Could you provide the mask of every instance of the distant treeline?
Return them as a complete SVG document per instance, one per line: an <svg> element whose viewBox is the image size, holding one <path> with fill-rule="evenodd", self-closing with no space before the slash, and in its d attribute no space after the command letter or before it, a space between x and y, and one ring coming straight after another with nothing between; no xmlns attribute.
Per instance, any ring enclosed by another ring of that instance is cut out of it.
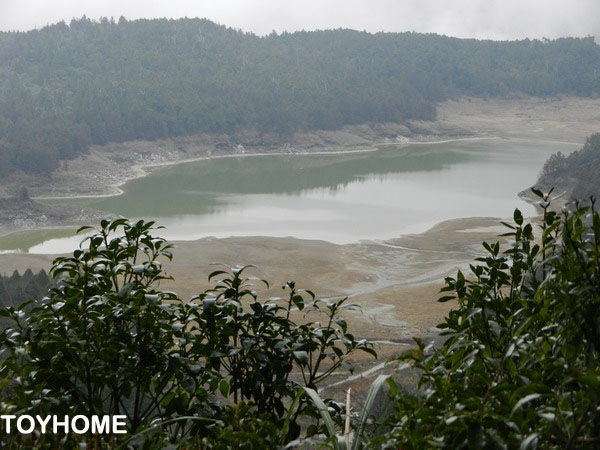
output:
<svg viewBox="0 0 600 450"><path fill-rule="evenodd" d="M53 281L43 269L39 273L34 274L31 269L28 269L21 275L16 269L11 276L0 275L0 308L11 306L18 306L24 302L32 300L41 300L53 285Z"/></svg>
<svg viewBox="0 0 600 450"><path fill-rule="evenodd" d="M90 145L139 139L154 139L205 132L228 133L243 129L290 134L298 130L335 129L344 125L371 122L399 122L410 119L434 119L435 102L459 95L484 96L504 96L519 93L537 96L563 94L594 96L600 94L600 48L592 38L501 42L457 39L430 34L404 33L368 33L349 30L285 33L260 37L199 19L115 21L106 19L96 22L83 18L67 25L63 22L30 32L0 32L0 175L19 169L26 172L48 174L58 166L60 160L68 160L87 150Z"/></svg>
<svg viewBox="0 0 600 450"><path fill-rule="evenodd" d="M585 199L591 197L600 198L600 133L596 133L587 138L586 142L583 148L572 153L568 157L560 152L551 156L545 163L542 174L538 182L539 186L545 189L554 188L558 190L565 190L570 193L573 197L580 199Z"/></svg>
<svg viewBox="0 0 600 450"><path fill-rule="evenodd" d="M43 269L39 273L34 274L31 269L28 269L21 275L16 269L11 276L0 275L0 310L9 307L17 307L28 301L38 302L47 295L49 289L54 286L54 282ZM0 317L0 331L4 330L7 326L11 325L10 321L4 317ZM25 308L28 312L33 305L29 305Z"/></svg>

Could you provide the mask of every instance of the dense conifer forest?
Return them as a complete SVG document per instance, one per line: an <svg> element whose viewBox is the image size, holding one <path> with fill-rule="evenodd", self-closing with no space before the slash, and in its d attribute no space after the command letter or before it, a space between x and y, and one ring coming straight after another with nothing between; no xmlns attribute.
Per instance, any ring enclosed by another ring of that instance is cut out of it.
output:
<svg viewBox="0 0 600 450"><path fill-rule="evenodd" d="M576 198L583 199L593 196L597 199L600 195L600 133L596 133L588 138L583 148L574 152L567 156L560 152L551 156L546 162L541 176L537 184L544 188L554 188L560 190L565 190L571 194Z"/></svg>
<svg viewBox="0 0 600 450"><path fill-rule="evenodd" d="M34 274L31 269L27 269L22 275L16 270L10 275L0 275L0 309L19 306L27 301L37 301L42 299L48 292L54 283L45 270L41 270L38 274ZM0 330L4 329L9 322L4 318L0 317Z"/></svg>
<svg viewBox="0 0 600 450"><path fill-rule="evenodd" d="M204 132L225 133L248 129L287 135L299 130L335 129L348 124L372 122L400 122L411 119L434 119L436 102L456 96L507 96L517 94L540 96L566 94L591 97L600 94L600 48L592 38L498 42L451 38L432 34L402 33L368 33L349 30L285 33L261 37L199 19L117 21L106 19L96 22L83 18L67 24L63 22L30 32L0 32L0 170L3 176L16 170L49 175L62 161L73 158L93 145L137 139L149 140Z"/></svg>
<svg viewBox="0 0 600 450"><path fill-rule="evenodd" d="M45 296L48 290L52 285L52 281L44 270L40 271L38 274L34 274L31 269L27 269L22 275L16 269L10 276L6 275L0 275L0 306L4 307L11 306L17 306L26 301L33 300L38 300Z"/></svg>

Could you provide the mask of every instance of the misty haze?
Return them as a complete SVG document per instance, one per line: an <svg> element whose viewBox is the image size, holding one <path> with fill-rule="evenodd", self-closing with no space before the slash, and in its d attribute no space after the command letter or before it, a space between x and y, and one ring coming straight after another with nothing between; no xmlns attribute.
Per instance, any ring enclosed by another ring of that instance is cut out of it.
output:
<svg viewBox="0 0 600 450"><path fill-rule="evenodd" d="M276 2L252 1L145 3L9 1L0 6L0 220L0 372L4 385L0 410L0 441L6 448L247 448L596 448L600 443L600 246L600 218L594 204L600 192L600 53L597 2L473 1ZM125 434L76 428L95 416L125 421ZM72 421L45 433L34 417L66 416Z"/></svg>

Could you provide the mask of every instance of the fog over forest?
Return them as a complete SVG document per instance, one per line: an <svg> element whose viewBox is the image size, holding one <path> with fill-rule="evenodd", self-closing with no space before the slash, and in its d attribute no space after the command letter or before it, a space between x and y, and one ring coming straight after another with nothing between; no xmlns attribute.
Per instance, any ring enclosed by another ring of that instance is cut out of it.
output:
<svg viewBox="0 0 600 450"><path fill-rule="evenodd" d="M293 1L249 0L192 1L182 0L159 2L140 0L63 0L59 3L42 0L4 0L0 5L0 30L28 30L85 15L94 19L123 16L130 20L140 18L167 18L200 17L260 35L270 34L273 30L277 32L345 28L375 32L398 32L411 31L440 34L456 37L501 40L511 40L529 38L546 38L600 36L597 18L600 14L600 4L594 0L409 0L398 1L390 0L313 0Z"/></svg>

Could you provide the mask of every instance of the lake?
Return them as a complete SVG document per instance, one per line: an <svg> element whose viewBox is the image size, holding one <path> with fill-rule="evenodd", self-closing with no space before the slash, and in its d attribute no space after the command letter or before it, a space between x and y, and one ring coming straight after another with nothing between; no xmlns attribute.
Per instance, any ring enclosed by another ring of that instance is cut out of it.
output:
<svg viewBox="0 0 600 450"><path fill-rule="evenodd" d="M526 215L535 215L535 208L516 197L519 192L534 184L548 156L558 151L568 153L579 145L542 141L507 139L474 139L432 144L386 145L373 152L321 155L261 156L213 159L156 168L150 175L123 185L124 194L113 197L68 200L63 202L85 205L132 218L151 218L167 228L159 234L170 240L193 240L209 236L221 237L254 235L324 240L340 244L365 240L384 240L404 234L422 232L442 220L473 216L509 217L517 206ZM39 230L10 235L0 239L0 250L39 253L57 253L73 250L81 238L63 230Z"/></svg>

